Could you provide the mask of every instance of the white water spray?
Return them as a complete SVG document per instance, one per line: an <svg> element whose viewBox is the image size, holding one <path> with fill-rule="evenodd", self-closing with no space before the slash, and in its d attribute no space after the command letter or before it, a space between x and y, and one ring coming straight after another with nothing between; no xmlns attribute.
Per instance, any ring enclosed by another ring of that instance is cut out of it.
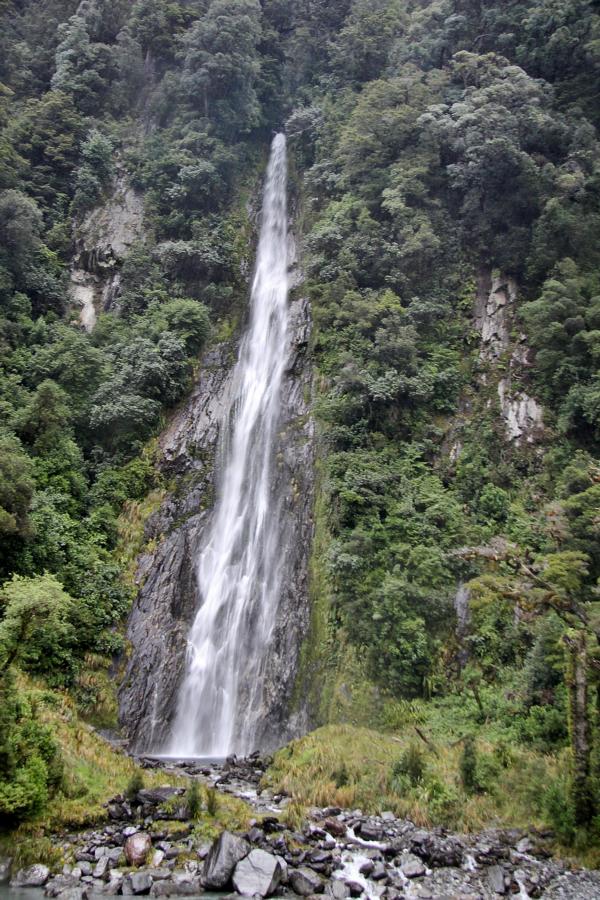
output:
<svg viewBox="0 0 600 900"><path fill-rule="evenodd" d="M261 227L250 304L250 321L236 364L229 421L223 423L220 473L215 510L196 569L201 604L189 635L187 667L180 693L168 754L181 757L210 756L251 753L260 716L262 697L262 673L281 593L278 499L273 489L274 448L280 412L281 385L287 358L288 294L288 262L285 137L279 133L273 140L264 189Z"/></svg>

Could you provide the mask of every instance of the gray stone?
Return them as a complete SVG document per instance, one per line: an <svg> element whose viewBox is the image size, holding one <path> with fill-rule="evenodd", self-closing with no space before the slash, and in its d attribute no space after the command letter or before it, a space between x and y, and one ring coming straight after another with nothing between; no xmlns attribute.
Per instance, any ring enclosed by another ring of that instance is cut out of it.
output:
<svg viewBox="0 0 600 900"><path fill-rule="evenodd" d="M83 876L87 876L91 875L94 868L90 862L82 860L83 861L78 862L78 866Z"/></svg>
<svg viewBox="0 0 600 900"><path fill-rule="evenodd" d="M148 894L152 885L152 880L148 872L135 872L131 873L123 879L122 892L126 893L126 885L128 889L127 893L135 895Z"/></svg>
<svg viewBox="0 0 600 900"><path fill-rule="evenodd" d="M149 834L142 832L138 832L128 837L125 843L124 848L125 857L129 865L134 866L140 866L144 864L148 855L152 849L152 842Z"/></svg>
<svg viewBox="0 0 600 900"><path fill-rule="evenodd" d="M171 881L160 881L153 884L150 892L151 896L158 897L185 896L196 896L202 893L203 889L199 878L195 878L190 881L177 884Z"/></svg>
<svg viewBox="0 0 600 900"><path fill-rule="evenodd" d="M340 879L336 877L331 883L328 889L328 893L337 900L345 900L349 896L349 892L344 882Z"/></svg>
<svg viewBox="0 0 600 900"><path fill-rule="evenodd" d="M505 894L504 871L499 865L491 865L487 871L487 879L491 890L497 894Z"/></svg>
<svg viewBox="0 0 600 900"><path fill-rule="evenodd" d="M153 882L156 881L167 880L171 878L172 874L169 870L156 867L151 867L144 870L152 878Z"/></svg>
<svg viewBox="0 0 600 900"><path fill-rule="evenodd" d="M276 889L280 883L283 871L279 858L261 849L254 849L242 860L237 864L232 878L234 887L239 894L258 895L264 897L270 896Z"/></svg>
<svg viewBox="0 0 600 900"><path fill-rule="evenodd" d="M384 864L380 861L376 861L373 869L370 875L370 879L374 881L381 881L387 877L387 871Z"/></svg>
<svg viewBox="0 0 600 900"><path fill-rule="evenodd" d="M426 874L426 868L421 859L410 853L404 853L400 858L399 863L399 867L403 875L409 879L421 877Z"/></svg>
<svg viewBox="0 0 600 900"><path fill-rule="evenodd" d="M68 888L59 894L60 900L87 900L88 896L90 892L88 887L80 885Z"/></svg>
<svg viewBox="0 0 600 900"><path fill-rule="evenodd" d="M111 861L109 857L105 855L99 859L94 869L93 874L94 878L98 879L103 880L107 879L109 874Z"/></svg>
<svg viewBox="0 0 600 900"><path fill-rule="evenodd" d="M36 864L27 868L19 870L9 883L13 887L39 887L45 885L50 876L50 871L47 866L40 864Z"/></svg>
<svg viewBox="0 0 600 900"><path fill-rule="evenodd" d="M9 882L12 862L12 857L0 857L0 883Z"/></svg>
<svg viewBox="0 0 600 900"><path fill-rule="evenodd" d="M303 896L308 896L318 893L322 893L324 889L324 884L319 875L309 868L305 867L289 870L288 878L289 884L296 894Z"/></svg>
<svg viewBox="0 0 600 900"><path fill-rule="evenodd" d="M44 892L47 897L56 897L61 896L68 890L79 887L78 883L78 879L73 877L71 873L66 875L59 875L49 880L46 884Z"/></svg>
<svg viewBox="0 0 600 900"><path fill-rule="evenodd" d="M223 889L228 885L236 865L249 853L251 848L249 842L225 830L214 842L204 863L203 874L203 882L206 887L213 889Z"/></svg>

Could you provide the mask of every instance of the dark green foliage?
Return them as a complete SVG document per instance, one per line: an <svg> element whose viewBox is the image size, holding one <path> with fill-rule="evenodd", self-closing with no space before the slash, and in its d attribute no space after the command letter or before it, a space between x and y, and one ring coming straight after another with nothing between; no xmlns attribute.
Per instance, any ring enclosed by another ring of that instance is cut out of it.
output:
<svg viewBox="0 0 600 900"><path fill-rule="evenodd" d="M199 817L202 807L201 794L199 784L197 780L193 780L190 786L186 792L186 803L189 816L192 820L196 819Z"/></svg>
<svg viewBox="0 0 600 900"><path fill-rule="evenodd" d="M413 788L422 782L426 772L426 762L425 755L421 749L415 743L411 743L403 753L399 760L392 765L392 777L395 779L406 779Z"/></svg>
<svg viewBox="0 0 600 900"><path fill-rule="evenodd" d="M208 787L206 790L206 805L208 814L212 817L215 817L218 811L219 807L219 802L218 791L213 787Z"/></svg>
<svg viewBox="0 0 600 900"><path fill-rule="evenodd" d="M472 736L467 736L463 741L459 766L461 779L463 787L467 794L477 793L481 788L478 777L478 755L475 741Z"/></svg>
<svg viewBox="0 0 600 900"><path fill-rule="evenodd" d="M127 785L125 794L130 803L135 801L140 790L144 789L144 780L142 772L137 770L131 777Z"/></svg>
<svg viewBox="0 0 600 900"><path fill-rule="evenodd" d="M337 770L333 772L332 779L337 788L340 788L346 786L350 783L350 777L345 761L343 761L341 765Z"/></svg>
<svg viewBox="0 0 600 900"><path fill-rule="evenodd" d="M5 824L11 824L33 816L41 810L60 782L62 774L62 765L58 749L49 728L38 721L35 711L26 696L17 692L11 670L4 668L0 673L0 820Z"/></svg>

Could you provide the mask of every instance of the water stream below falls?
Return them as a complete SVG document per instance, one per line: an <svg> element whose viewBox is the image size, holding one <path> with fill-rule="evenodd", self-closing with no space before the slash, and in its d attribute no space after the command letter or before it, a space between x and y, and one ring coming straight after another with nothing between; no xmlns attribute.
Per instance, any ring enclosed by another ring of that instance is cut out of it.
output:
<svg viewBox="0 0 600 900"><path fill-rule="evenodd" d="M185 678L180 689L172 735L164 752L178 757L223 756L233 752L240 754L252 752L261 704L262 672L281 594L281 569L279 501L273 488L274 450L280 413L281 386L287 360L288 303L287 175L285 137L279 133L273 140L264 188L261 226L250 303L250 322L239 351L228 418L221 428L216 505L197 564L197 577L200 605L189 635Z"/></svg>

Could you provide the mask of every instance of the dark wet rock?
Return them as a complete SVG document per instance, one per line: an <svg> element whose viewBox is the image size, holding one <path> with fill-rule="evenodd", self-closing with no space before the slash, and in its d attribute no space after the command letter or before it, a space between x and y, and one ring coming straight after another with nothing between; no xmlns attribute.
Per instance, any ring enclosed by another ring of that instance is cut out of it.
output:
<svg viewBox="0 0 600 900"><path fill-rule="evenodd" d="M138 559L137 580L141 586L127 625L132 651L119 695L121 720L133 747L143 750L164 740L170 732L179 687L184 673L188 633L198 607L196 562L206 529L210 523L214 481L213 460L221 422L228 406L237 347L233 344L221 344L205 356L198 382L187 402L178 409L160 440L160 468L169 477L176 476L179 492L168 496L160 509L148 522L144 536L155 539L155 549ZM264 669L263 700L257 744L270 750L306 731L308 714L303 709L290 713L302 645L309 626L308 565L313 526L313 498L314 426L310 416L309 401L312 370L306 344L311 318L306 300L290 301L291 360L282 385L282 418L279 426L273 492L281 500L280 514L284 588L273 629ZM223 776L236 775L239 760L232 760ZM260 771L262 761L255 756L246 768Z"/></svg>
<svg viewBox="0 0 600 900"><path fill-rule="evenodd" d="M247 838L249 842L255 844L260 843L264 841L265 835L264 831L254 825L247 834Z"/></svg>
<svg viewBox="0 0 600 900"><path fill-rule="evenodd" d="M223 889L228 885L236 865L249 854L251 848L248 841L225 830L214 842L204 863L203 880L205 887L213 889Z"/></svg>
<svg viewBox="0 0 600 900"><path fill-rule="evenodd" d="M375 867L374 861L370 860L362 864L359 869L360 874L370 877Z"/></svg>
<svg viewBox="0 0 600 900"><path fill-rule="evenodd" d="M182 788L165 786L156 788L144 789L139 790L136 796L137 801L143 804L154 805L158 805L162 804L173 797L183 795L186 791Z"/></svg>
<svg viewBox="0 0 600 900"><path fill-rule="evenodd" d="M372 881L380 881L387 878L388 874L385 865L380 861L376 861L373 871L371 873L370 877Z"/></svg>
<svg viewBox="0 0 600 900"><path fill-rule="evenodd" d="M282 879L285 871L285 862L278 857L260 849L253 849L248 855L237 864L232 878L233 884L238 893L253 896L257 894L263 897L267 897L274 893Z"/></svg>
<svg viewBox="0 0 600 900"><path fill-rule="evenodd" d="M364 893L364 889L363 885L357 882L351 881L346 881L345 884L347 890L350 897L360 897Z"/></svg>
<svg viewBox="0 0 600 900"><path fill-rule="evenodd" d="M367 821L363 821L358 824L355 829L355 834L365 841L380 841L383 836L383 829L381 825Z"/></svg>
<svg viewBox="0 0 600 900"><path fill-rule="evenodd" d="M337 837L341 837L345 836L347 829L346 825L341 820L334 818L327 818L323 824L323 828L330 834Z"/></svg>
<svg viewBox="0 0 600 900"><path fill-rule="evenodd" d="M324 884L320 876L311 869L307 867L301 867L299 868L290 870L288 877L289 885L296 894L307 897L313 894L323 893L324 888Z"/></svg>
<svg viewBox="0 0 600 900"><path fill-rule="evenodd" d="M137 832L126 839L124 846L124 853L128 864L132 866L140 866L145 864L148 855L152 849L152 840L149 834L142 832Z"/></svg>
<svg viewBox="0 0 600 900"><path fill-rule="evenodd" d="M456 837L445 838L426 832L418 832L413 835L410 845L411 851L432 867L449 867L461 865L465 849L464 844Z"/></svg>
<svg viewBox="0 0 600 900"><path fill-rule="evenodd" d="M45 885L50 876L50 871L47 866L40 864L36 864L29 867L19 870L10 882L11 887L39 887Z"/></svg>

